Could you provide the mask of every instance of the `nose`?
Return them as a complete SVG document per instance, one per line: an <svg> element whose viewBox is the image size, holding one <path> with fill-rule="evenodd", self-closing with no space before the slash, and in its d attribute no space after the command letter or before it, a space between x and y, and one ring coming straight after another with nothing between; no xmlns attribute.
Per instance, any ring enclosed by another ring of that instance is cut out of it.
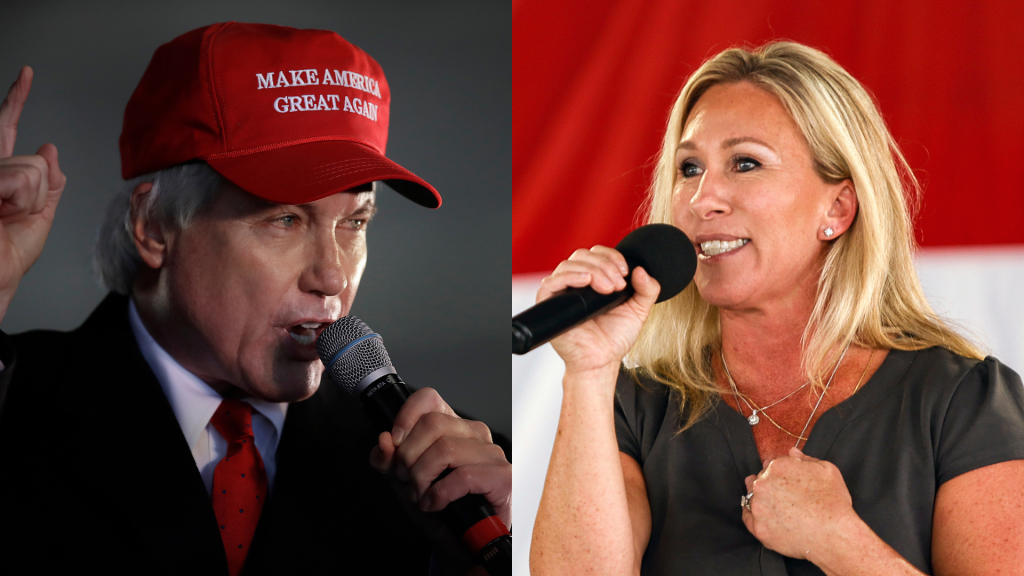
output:
<svg viewBox="0 0 1024 576"><path fill-rule="evenodd" d="M691 213L701 220L708 220L731 212L731 207L727 195L727 184L722 176L716 171L708 169L701 175L696 193L691 198L689 204Z"/></svg>
<svg viewBox="0 0 1024 576"><path fill-rule="evenodd" d="M304 292L326 297L338 295L345 291L349 283L347 272L348 266L348 257L335 237L336 231L332 228L327 230L318 230L313 239L307 247L306 254L306 264L299 280L299 288Z"/></svg>

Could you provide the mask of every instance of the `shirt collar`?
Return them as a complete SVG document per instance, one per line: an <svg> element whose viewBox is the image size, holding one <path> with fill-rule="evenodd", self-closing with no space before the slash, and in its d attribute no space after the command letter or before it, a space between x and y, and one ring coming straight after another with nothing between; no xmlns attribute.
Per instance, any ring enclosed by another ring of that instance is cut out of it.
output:
<svg viewBox="0 0 1024 576"><path fill-rule="evenodd" d="M221 396L206 383L182 366L155 341L143 324L138 314L133 297L129 303L129 321L141 352L156 376L168 400L190 448L194 448L200 437L222 400ZM287 403L275 403L253 398L243 398L249 404L272 423L278 439L280 439L287 410Z"/></svg>

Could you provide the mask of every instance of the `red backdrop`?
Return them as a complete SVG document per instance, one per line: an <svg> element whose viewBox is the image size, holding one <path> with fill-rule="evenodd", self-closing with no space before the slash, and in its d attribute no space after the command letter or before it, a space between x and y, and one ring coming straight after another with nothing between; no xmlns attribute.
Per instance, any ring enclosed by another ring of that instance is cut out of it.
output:
<svg viewBox="0 0 1024 576"><path fill-rule="evenodd" d="M874 93L884 117L925 187L917 237L924 246L1024 244L1024 77L1020 62L1024 49L1024 1L852 0L806 1L672 0L513 0L513 274L548 271L575 249L599 243L613 246L631 226L649 180L670 104L688 75L705 59L736 44L758 45L772 39L791 39L826 51Z"/></svg>

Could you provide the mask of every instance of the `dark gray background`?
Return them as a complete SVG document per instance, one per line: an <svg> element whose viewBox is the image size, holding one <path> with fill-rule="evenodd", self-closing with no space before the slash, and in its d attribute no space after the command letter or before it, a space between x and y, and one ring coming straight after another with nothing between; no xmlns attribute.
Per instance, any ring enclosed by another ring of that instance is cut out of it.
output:
<svg viewBox="0 0 1024 576"><path fill-rule="evenodd" d="M510 270L511 8L507 2L457 1L177 1L172 3L106 2L23 2L5 6L0 28L0 84L5 91L23 64L35 69L34 85L20 122L16 154L33 154L42 143L56 143L68 182L42 257L24 278L0 328L11 334L33 328L71 329L79 325L105 294L91 273L91 254L97 227L107 203L121 183L118 142L124 107L156 47L178 35L213 22L234 20L333 30L369 53L384 69L393 94L388 156L432 183L443 194L443 208L433 211L416 206L384 186L378 198L381 213L369 230L370 261L352 312L382 335L398 371L410 385L436 387L450 404L511 437L511 389L507 366L508 283Z"/></svg>

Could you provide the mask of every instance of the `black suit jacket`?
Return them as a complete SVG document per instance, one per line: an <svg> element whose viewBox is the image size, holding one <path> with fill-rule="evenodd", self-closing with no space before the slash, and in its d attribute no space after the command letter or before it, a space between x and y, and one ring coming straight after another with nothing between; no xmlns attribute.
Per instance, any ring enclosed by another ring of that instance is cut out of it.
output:
<svg viewBox="0 0 1024 576"><path fill-rule="evenodd" d="M11 337L16 358L0 375L0 531L0 573L74 573L90 566L108 574L228 574L217 522L194 459L160 385L139 350L127 320L127 297L108 295L81 327L71 332L34 331ZM426 574L432 545L412 521L391 486L368 465L368 452L377 439L356 402L326 381L313 397L290 405L278 450L275 486L264 507L244 574ZM6 345L0 345L0 358L10 359Z"/></svg>

